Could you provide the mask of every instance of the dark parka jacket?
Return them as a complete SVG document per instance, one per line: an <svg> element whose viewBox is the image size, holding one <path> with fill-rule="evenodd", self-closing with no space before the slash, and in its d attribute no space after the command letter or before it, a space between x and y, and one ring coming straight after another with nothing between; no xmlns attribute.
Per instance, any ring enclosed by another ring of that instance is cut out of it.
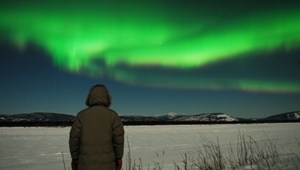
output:
<svg viewBox="0 0 300 170"><path fill-rule="evenodd" d="M111 97L104 85L96 85L91 89L86 101L86 104L90 107L78 113L75 119L70 132L69 144L71 156L73 160L79 159L79 163L78 170L115 170L116 168L115 159L122 159L123 155L124 141L124 132L123 125L120 120L116 112L108 108L111 102Z"/></svg>

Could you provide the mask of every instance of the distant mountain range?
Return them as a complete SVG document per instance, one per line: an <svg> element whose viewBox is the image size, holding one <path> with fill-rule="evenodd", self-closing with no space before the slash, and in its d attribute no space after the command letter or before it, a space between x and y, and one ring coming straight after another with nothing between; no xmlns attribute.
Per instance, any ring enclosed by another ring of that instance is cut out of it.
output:
<svg viewBox="0 0 300 170"><path fill-rule="evenodd" d="M300 111L295 111L293 112L283 113L259 119L248 119L233 117L227 114L223 113L205 113L194 115L181 115L174 113L169 113L165 115L157 116L120 116L122 122L126 125L141 125L172 124L203 124L226 123L248 123L281 122L300 122ZM0 126L62 126L67 126L72 124L74 117L75 116L71 115L57 113L35 112L37 113L32 113L9 115L0 115Z"/></svg>
<svg viewBox="0 0 300 170"><path fill-rule="evenodd" d="M240 120L239 118L236 118L223 113L206 113L194 115L179 115L175 113L167 113L169 114L158 116L121 116L121 117L122 122L236 122Z"/></svg>

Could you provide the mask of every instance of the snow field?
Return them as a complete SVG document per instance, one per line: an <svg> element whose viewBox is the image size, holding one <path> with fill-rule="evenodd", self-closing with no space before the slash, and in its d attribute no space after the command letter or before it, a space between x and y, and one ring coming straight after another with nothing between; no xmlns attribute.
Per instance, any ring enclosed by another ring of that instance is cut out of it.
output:
<svg viewBox="0 0 300 170"><path fill-rule="evenodd" d="M197 148L203 144L203 138L207 139L216 143L218 139L222 152L226 153L230 144L234 147L236 146L238 135L243 134L247 140L250 135L256 142L263 142L267 140L275 141L277 145L283 152L287 154L291 153L300 154L300 149L299 145L300 137L299 133L300 123L280 123L276 124L247 124L225 125L181 125L159 126L125 126L125 146L123 164L124 170L127 162L129 148L127 142L130 147L131 160L139 164L141 159L144 169L152 168L156 162L165 170L174 169L174 162L182 166L182 157L185 153L190 154L194 154ZM0 170L15 170L19 169L28 170L63 170L65 161L66 169L70 169L70 164L71 160L68 147L68 140L70 127L60 128L48 128L44 127L34 128L24 128L16 127L10 128L2 127L0 130ZM245 169L249 168L245 165Z"/></svg>

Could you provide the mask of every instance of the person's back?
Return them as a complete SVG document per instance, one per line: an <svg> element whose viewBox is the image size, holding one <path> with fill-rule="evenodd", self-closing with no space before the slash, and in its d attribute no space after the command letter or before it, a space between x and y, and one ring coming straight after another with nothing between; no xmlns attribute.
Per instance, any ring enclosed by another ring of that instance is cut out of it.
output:
<svg viewBox="0 0 300 170"><path fill-rule="evenodd" d="M92 170L96 169L107 170L114 170L119 165L116 165L116 161L120 163L122 159L123 154L124 142L124 131L123 126L116 112L108 108L111 101L110 96L106 89L104 85L96 85L91 89L86 101L86 104L90 107L80 112L79 112L75 118L72 128L70 132L70 140L69 142L71 155L73 162L73 167L76 167L76 163L78 159L78 170Z"/></svg>

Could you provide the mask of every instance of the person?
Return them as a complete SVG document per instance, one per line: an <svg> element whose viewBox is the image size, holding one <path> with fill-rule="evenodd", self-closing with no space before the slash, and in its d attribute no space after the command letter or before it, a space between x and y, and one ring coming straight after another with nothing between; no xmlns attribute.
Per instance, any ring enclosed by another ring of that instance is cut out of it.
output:
<svg viewBox="0 0 300 170"><path fill-rule="evenodd" d="M79 112L75 118L70 132L69 141L69 145L72 161L71 165L73 170L120 170L122 165L122 160L124 148L124 130L123 125L117 113L109 108L111 104L111 96L107 89L104 85L98 84L91 88L87 97L86 102L87 108Z"/></svg>

